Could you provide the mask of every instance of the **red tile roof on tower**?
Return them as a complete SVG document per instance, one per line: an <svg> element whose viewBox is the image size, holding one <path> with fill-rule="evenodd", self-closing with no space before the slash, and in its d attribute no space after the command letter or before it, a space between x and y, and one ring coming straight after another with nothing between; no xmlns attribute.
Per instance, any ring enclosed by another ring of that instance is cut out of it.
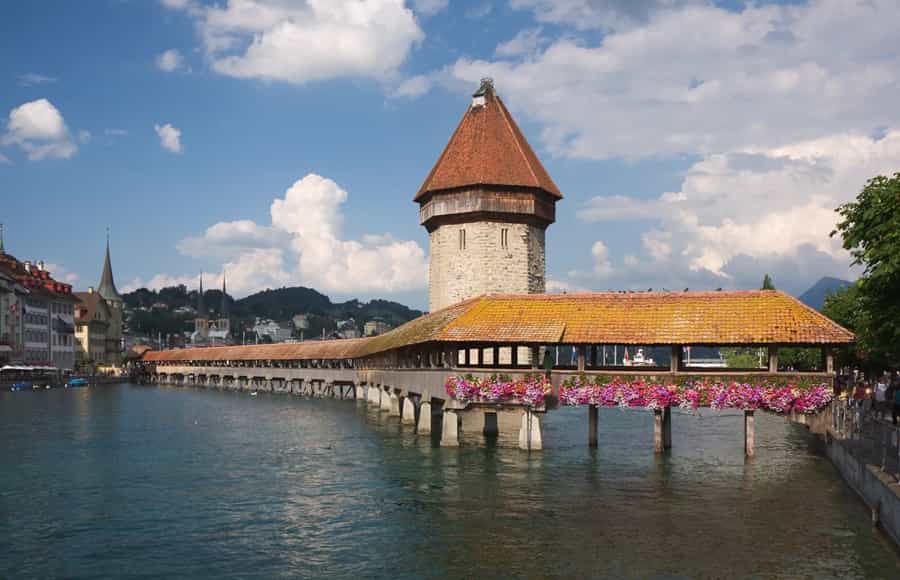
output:
<svg viewBox="0 0 900 580"><path fill-rule="evenodd" d="M563 196L532 149L500 98L496 95L489 79L484 79L472 105L468 109L444 150L414 198L417 202L428 193L470 186L509 186L541 189L557 199Z"/></svg>

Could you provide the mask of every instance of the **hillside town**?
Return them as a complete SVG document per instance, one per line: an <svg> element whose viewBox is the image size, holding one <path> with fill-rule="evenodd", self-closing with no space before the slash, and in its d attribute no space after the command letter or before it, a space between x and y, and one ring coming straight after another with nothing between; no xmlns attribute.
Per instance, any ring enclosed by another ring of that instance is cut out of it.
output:
<svg viewBox="0 0 900 580"><path fill-rule="evenodd" d="M145 345L160 348L278 343L328 339L349 339L380 334L392 328L392 324L377 316L360 321L350 317L334 321L332 330L310 335L312 314L297 313L283 321L258 316L242 324L233 324L237 320L230 312L231 297L227 295L224 275L219 305L208 309L201 276L196 305L183 305L172 308L162 300L146 306L130 306L115 284L108 235L100 280L97 286L78 291L70 284L54 278L49 266L42 260L20 259L6 251L2 225L0 225L0 367L27 367L53 373L69 374L75 372L109 374L120 372L130 351ZM183 322L181 332L149 334L134 325L137 314L151 317L167 312Z"/></svg>

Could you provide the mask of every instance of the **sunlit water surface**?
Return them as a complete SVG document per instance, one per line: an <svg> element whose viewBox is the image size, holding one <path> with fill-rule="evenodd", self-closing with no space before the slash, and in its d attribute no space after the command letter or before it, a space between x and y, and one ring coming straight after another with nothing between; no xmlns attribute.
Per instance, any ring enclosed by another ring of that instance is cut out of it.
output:
<svg viewBox="0 0 900 580"><path fill-rule="evenodd" d="M699 417L675 411L673 415L673 449L669 456L657 459L652 452L652 414L639 411L600 410L600 449L586 448L586 409L566 409L548 414L544 423L546 447L543 453L475 446L446 450L362 403L125 385L0 395L0 577L363 578L542 578L635 577L898 578L900 567L897 551L870 524L866 509L841 481L805 430L763 413L757 416L757 458L744 464L741 415L705 412Z"/></svg>

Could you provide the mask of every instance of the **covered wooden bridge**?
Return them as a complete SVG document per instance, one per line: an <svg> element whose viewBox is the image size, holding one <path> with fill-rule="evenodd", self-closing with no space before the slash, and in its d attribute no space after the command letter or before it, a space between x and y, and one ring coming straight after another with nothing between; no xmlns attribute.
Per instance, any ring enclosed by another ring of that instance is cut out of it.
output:
<svg viewBox="0 0 900 580"><path fill-rule="evenodd" d="M364 399L426 433L440 431L442 445L458 446L460 432L517 436L520 446L530 449L541 448L540 415L560 403L588 405L590 445L596 445L597 406L606 405L654 408L657 452L671 445L670 408L676 406L740 408L746 411L747 453L752 455L752 419L754 410L814 413L833 383L832 347L853 342L853 334L782 291L760 291L597 293L550 295L488 295L464 301L421 317L379 336L361 339L151 351L142 357L154 382ZM779 363L779 349L786 347L817 348L821 361L810 370L798 371ZM719 353L719 359L700 356L696 353Z"/></svg>

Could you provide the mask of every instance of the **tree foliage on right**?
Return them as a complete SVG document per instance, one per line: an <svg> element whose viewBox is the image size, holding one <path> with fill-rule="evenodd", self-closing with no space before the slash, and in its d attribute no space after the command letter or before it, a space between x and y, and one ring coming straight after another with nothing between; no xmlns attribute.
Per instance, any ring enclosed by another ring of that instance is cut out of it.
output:
<svg viewBox="0 0 900 580"><path fill-rule="evenodd" d="M825 302L824 313L856 333L858 341L854 352L846 353L871 370L900 367L900 172L890 177L880 176L870 179L855 200L836 208L841 217L832 236L839 234L843 241L843 247L849 251L855 264L863 267L863 274L855 284L828 297Z"/></svg>

